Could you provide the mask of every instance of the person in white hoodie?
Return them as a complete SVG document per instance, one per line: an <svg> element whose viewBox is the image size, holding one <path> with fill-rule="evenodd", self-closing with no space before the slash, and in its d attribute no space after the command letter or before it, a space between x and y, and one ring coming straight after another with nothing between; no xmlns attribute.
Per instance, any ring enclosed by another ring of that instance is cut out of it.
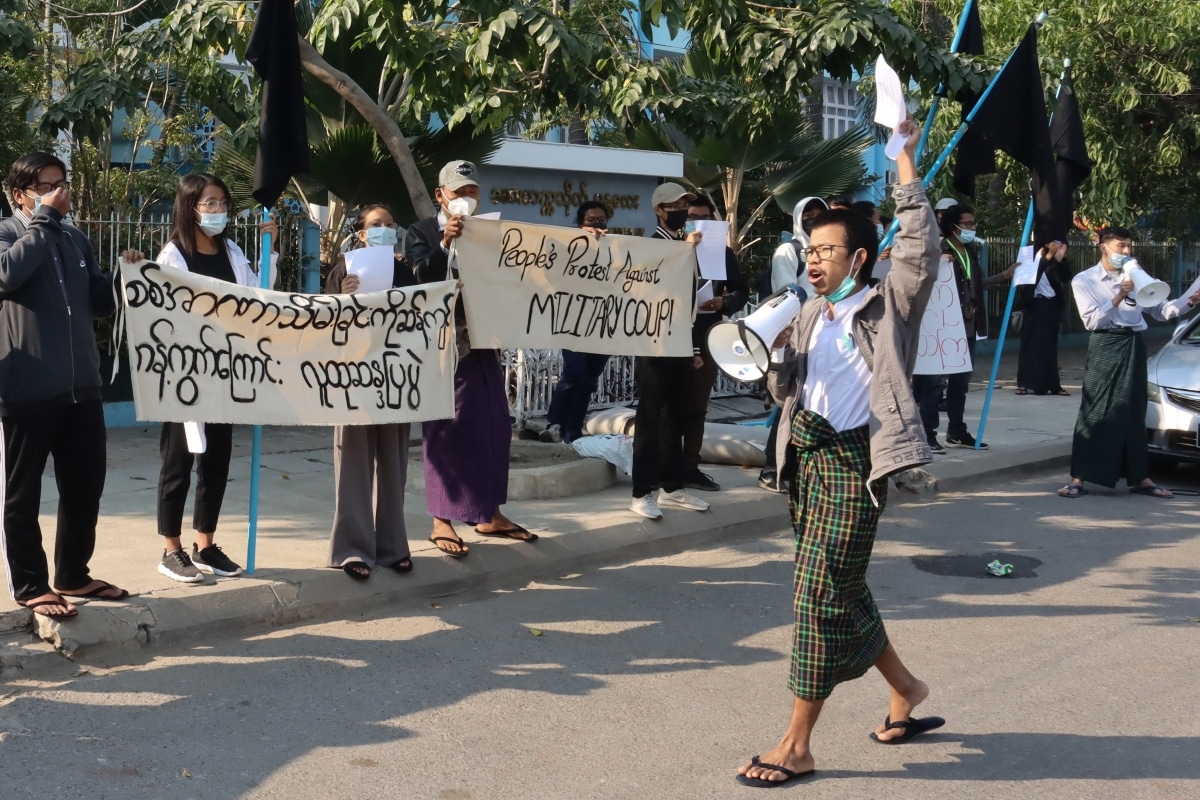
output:
<svg viewBox="0 0 1200 800"><path fill-rule="evenodd" d="M767 295L776 293L791 285L798 285L802 296L806 299L808 294L804 288L807 284L807 278L801 279L805 264L805 251L809 245L812 223L819 214L828 209L825 202L821 197L810 196L800 200L793 208L793 239L780 244L773 255L770 273L770 292L764 293L765 285L758 286L760 303ZM766 463L759 476L758 485L765 490L779 492L785 490L778 479L779 469L785 462L787 447L787 437L779 438L778 431L780 419L789 418L789 408L783 408L775 417L770 429L766 446Z"/></svg>

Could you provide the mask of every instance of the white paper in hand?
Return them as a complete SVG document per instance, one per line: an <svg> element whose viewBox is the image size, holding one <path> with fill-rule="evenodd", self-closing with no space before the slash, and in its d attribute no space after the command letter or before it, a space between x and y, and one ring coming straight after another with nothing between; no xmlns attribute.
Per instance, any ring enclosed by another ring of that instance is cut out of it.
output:
<svg viewBox="0 0 1200 800"><path fill-rule="evenodd" d="M1035 256L1035 249L1033 245L1018 248L1018 265L1013 278L1014 285L1034 285L1037 281L1037 274L1038 262Z"/></svg>
<svg viewBox="0 0 1200 800"><path fill-rule="evenodd" d="M909 137L895 132L906 118L907 112L902 84L898 75L880 54L875 65L876 97L876 109L874 121L893 130L893 134L886 145L885 152L888 158L895 159L902 150Z"/></svg>
<svg viewBox="0 0 1200 800"><path fill-rule="evenodd" d="M388 245L366 247L348 251L345 255L348 275L356 275L359 279L359 292L375 292L390 289L394 279L395 257L394 247Z"/></svg>
<svg viewBox="0 0 1200 800"><path fill-rule="evenodd" d="M708 280L699 287L696 296L697 309L705 303L714 299L714 295L712 281Z"/></svg>
<svg viewBox="0 0 1200 800"><path fill-rule="evenodd" d="M727 280L725 255L729 226L728 221L706 220L701 220L696 222L696 229L702 236L701 240L697 246L697 255L701 277L710 280Z"/></svg>

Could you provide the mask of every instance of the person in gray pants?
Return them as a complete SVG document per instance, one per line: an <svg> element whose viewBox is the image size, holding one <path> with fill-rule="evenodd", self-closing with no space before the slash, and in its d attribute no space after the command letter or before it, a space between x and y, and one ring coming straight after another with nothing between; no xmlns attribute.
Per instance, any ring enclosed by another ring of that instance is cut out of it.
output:
<svg viewBox="0 0 1200 800"><path fill-rule="evenodd" d="M354 580L367 580L376 565L388 567L405 574L413 569L404 518L404 495L407 472L410 424L334 426L334 464L335 506L331 536L329 567L341 569ZM373 205L362 208L355 221L355 239L353 247L397 245L397 236L393 215L385 205ZM348 273L345 260L341 259L330 272L324 289L327 294L353 293L359 290L359 278ZM393 287L414 286L416 280L412 270L402 255L396 254Z"/></svg>

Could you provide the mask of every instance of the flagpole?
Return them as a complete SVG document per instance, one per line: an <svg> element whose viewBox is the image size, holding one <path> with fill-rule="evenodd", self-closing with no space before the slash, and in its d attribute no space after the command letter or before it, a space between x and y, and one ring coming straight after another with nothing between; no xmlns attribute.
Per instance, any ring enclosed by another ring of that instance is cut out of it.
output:
<svg viewBox="0 0 1200 800"><path fill-rule="evenodd" d="M251 469L246 573L252 575L255 571L260 468L262 447L262 425L254 425L252 431L252 460ZM270 259L272 242L270 232L265 231L261 233L260 252L260 289L271 290ZM270 211L263 206L263 220L271 219Z"/></svg>
<svg viewBox="0 0 1200 800"><path fill-rule="evenodd" d="M919 165L929 139L933 122L939 111L940 102L945 92L945 85L940 83L933 99L923 127L920 139L914 155L914 162ZM972 5L977 0L967 0L963 7L958 24L951 46L951 53L957 53L961 43Z"/></svg>
<svg viewBox="0 0 1200 800"><path fill-rule="evenodd" d="M981 109L999 79L1011 61L1013 56L1019 48L1019 43L1006 59L1004 64L985 89L968 115L959 126L946 146L932 165L922 181L923 188L927 188L945 165L950 155L958 145L969 129L970 124ZM891 245L900 226L899 220L895 219L878 246L881 251ZM1048 18L1048 13L1043 11L1038 16L1033 23L1038 29Z"/></svg>
<svg viewBox="0 0 1200 800"><path fill-rule="evenodd" d="M1001 320L1001 325L988 386L981 414L981 419L974 449L979 450L982 444L992 398L997 377L1015 297L1017 285L1014 279L1010 285L1004 313ZM1035 210L1034 198L1031 196L1028 210L1021 238L1018 247L1025 246L1029 238L1034 218ZM1061 92L1062 82L1071 64L1071 58L1065 58L1063 71L1060 75L1060 82L1056 95L1056 99Z"/></svg>

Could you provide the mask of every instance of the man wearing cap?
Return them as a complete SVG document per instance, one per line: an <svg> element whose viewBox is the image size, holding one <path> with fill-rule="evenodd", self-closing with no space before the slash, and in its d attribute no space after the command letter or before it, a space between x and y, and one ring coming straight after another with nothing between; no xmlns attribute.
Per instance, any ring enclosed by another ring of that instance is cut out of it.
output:
<svg viewBox="0 0 1200 800"><path fill-rule="evenodd" d="M505 517L499 509L507 500L511 427L502 370L496 350L471 348L462 297L460 293L455 311L458 363L455 373L455 418L422 422L427 511L435 519L430 539L443 553L456 558L466 557L468 549L453 527L453 520L474 524L476 534L531 542L539 538ZM452 242L463 233L463 218L476 212L479 194L476 166L469 161L448 162L440 171L435 197L441 207L437 215L421 220L408 229L405 244L406 255L419 282L428 283L458 277L451 255Z"/></svg>
<svg viewBox="0 0 1200 800"><path fill-rule="evenodd" d="M635 370L639 393L635 422L631 511L651 520L662 519L661 505L698 511L708 511L709 504L688 492L684 486L685 468L683 450L684 423L689 405L694 372L702 363L698 348L693 347L693 357L636 357ZM658 226L651 238L684 241L683 230L686 224L689 204L697 196L677 183L667 182L657 187L651 198ZM693 233L686 237L687 241L697 242L700 234Z"/></svg>
<svg viewBox="0 0 1200 800"><path fill-rule="evenodd" d="M958 205L958 201L952 197L946 197L939 200L934 207L936 220L940 224L942 212L953 206Z"/></svg>

